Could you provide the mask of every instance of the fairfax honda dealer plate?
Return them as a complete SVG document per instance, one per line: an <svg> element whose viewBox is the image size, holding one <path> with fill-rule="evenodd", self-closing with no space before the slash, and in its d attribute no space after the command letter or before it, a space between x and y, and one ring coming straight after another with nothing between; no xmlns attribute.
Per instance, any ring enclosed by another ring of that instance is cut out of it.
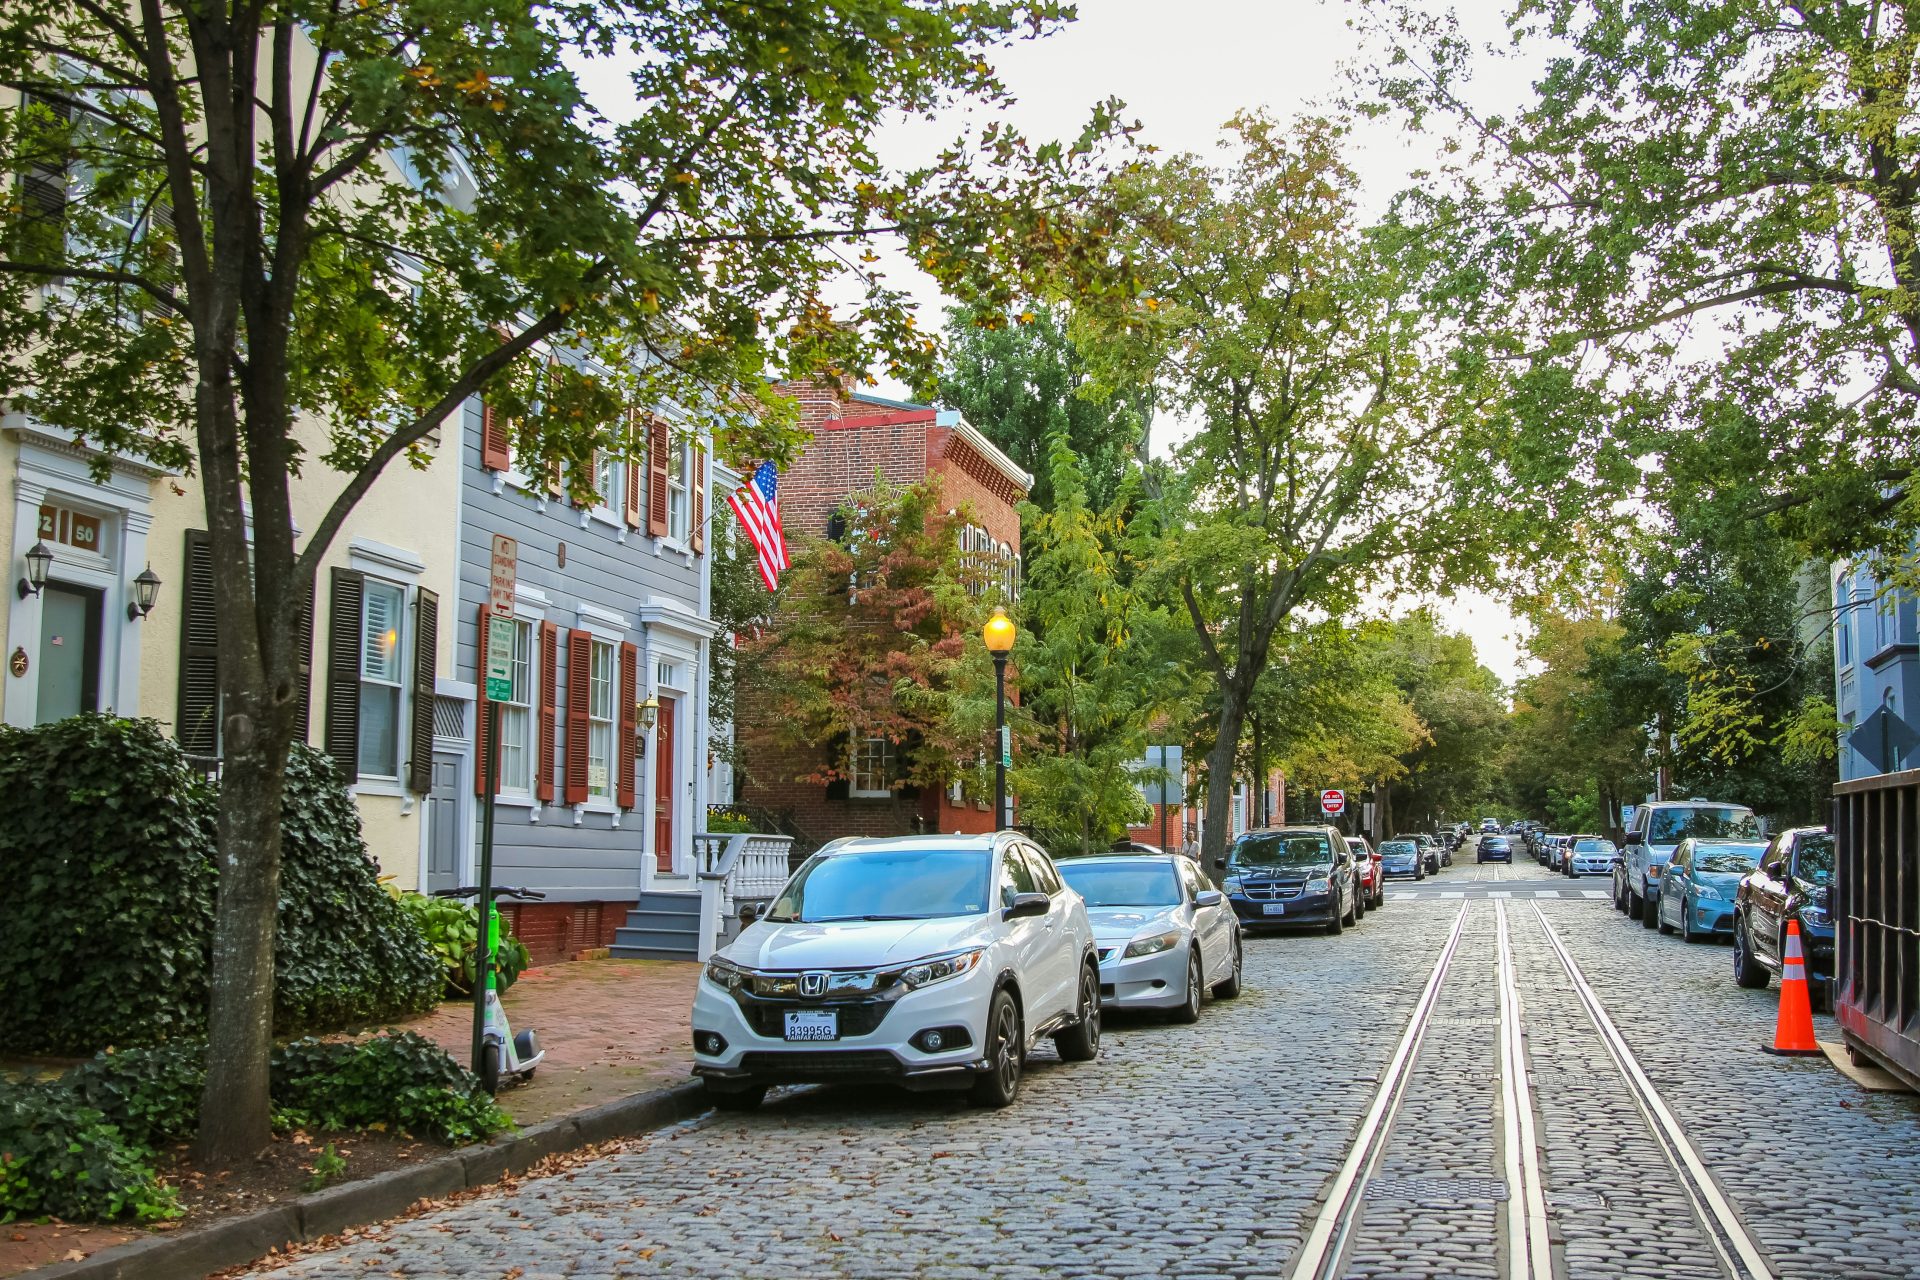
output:
<svg viewBox="0 0 1920 1280"><path fill-rule="evenodd" d="M788 1041L826 1041L838 1039L837 1011L828 1010L790 1010L785 1013L784 1038Z"/></svg>
<svg viewBox="0 0 1920 1280"><path fill-rule="evenodd" d="M1285 904L1281 903L1268 903L1263 906L1264 913L1268 915L1280 915L1284 914Z"/></svg>

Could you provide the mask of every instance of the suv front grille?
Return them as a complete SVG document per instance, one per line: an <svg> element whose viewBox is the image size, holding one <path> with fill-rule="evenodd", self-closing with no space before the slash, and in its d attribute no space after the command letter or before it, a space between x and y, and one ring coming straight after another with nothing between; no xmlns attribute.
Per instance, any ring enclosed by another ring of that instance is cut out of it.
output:
<svg viewBox="0 0 1920 1280"><path fill-rule="evenodd" d="M777 1004L741 1001L740 1006L749 1024L758 1035L777 1040L785 1037L785 1012L801 1009L837 1012L839 1033L843 1037L867 1035L876 1030L894 1005L892 1001L833 1002L813 1005Z"/></svg>

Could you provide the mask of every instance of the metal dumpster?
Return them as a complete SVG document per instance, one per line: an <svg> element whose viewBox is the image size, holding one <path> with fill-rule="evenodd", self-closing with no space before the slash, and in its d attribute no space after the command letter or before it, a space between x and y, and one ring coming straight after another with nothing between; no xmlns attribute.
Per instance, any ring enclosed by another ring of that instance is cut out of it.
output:
<svg viewBox="0 0 1920 1280"><path fill-rule="evenodd" d="M1835 787L1834 826L1836 853L1833 904L1836 928L1836 1015L1848 1048L1858 1061L1863 1054L1920 1090L1920 925L1920 769L1844 781Z"/></svg>

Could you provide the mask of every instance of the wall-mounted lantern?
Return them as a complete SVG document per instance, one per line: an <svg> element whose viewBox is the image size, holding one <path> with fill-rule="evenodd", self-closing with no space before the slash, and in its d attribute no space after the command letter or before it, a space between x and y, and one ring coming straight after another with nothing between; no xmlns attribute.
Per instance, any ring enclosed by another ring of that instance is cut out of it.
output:
<svg viewBox="0 0 1920 1280"><path fill-rule="evenodd" d="M143 620L155 606L162 583L149 564L133 581L133 597L126 608L129 621Z"/></svg>
<svg viewBox="0 0 1920 1280"><path fill-rule="evenodd" d="M22 599L39 595L46 584L54 555L42 542L36 541L35 545L25 555L26 576L19 580L16 587L18 597Z"/></svg>

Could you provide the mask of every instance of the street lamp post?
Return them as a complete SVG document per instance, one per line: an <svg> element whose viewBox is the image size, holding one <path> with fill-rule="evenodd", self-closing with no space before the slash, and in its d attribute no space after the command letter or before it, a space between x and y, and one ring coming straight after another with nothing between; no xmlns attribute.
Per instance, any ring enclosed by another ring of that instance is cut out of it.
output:
<svg viewBox="0 0 1920 1280"><path fill-rule="evenodd" d="M1010 741L1005 717L1006 697L1005 675L1008 655L1015 642L1016 629L1003 608L997 606L983 628L983 640L994 661L996 670L996 709L995 820L998 827L1007 827L1007 792L1006 773L1010 760Z"/></svg>

